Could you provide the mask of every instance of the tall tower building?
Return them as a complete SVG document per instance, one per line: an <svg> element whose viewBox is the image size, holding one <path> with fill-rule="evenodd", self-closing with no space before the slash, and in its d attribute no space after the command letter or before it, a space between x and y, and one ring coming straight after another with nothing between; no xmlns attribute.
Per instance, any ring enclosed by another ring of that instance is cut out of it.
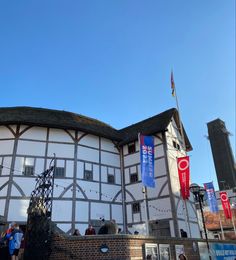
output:
<svg viewBox="0 0 236 260"><path fill-rule="evenodd" d="M212 151L217 178L220 191L221 190L229 189L236 187L236 171L234 159L229 139L229 133L226 128L225 124L221 119L217 119L207 123L208 131L209 138Z"/></svg>

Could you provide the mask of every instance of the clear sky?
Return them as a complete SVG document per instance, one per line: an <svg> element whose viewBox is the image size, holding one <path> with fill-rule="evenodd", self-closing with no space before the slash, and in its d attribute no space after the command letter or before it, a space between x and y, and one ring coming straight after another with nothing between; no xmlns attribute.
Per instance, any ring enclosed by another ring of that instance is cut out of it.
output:
<svg viewBox="0 0 236 260"><path fill-rule="evenodd" d="M119 129L157 114L175 106L175 99L171 97L170 80L170 73L173 68L182 119L194 150L188 154L191 156L191 180L200 184L212 180L217 187L215 171L209 141L203 136L208 134L206 123L217 118L224 120L227 128L233 135L230 139L233 150L235 154L235 52L235 0L229 0L120 0L45 0L35 1L15 0L11 1L4 0L0 1L0 106L28 106L49 108L70 111L99 119Z"/></svg>

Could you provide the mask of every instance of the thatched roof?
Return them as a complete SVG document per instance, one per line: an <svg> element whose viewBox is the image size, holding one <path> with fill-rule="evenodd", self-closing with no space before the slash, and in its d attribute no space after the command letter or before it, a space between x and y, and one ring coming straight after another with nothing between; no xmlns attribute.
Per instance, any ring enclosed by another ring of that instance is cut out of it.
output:
<svg viewBox="0 0 236 260"><path fill-rule="evenodd" d="M34 126L50 127L55 128L77 130L82 131L117 141L118 141L120 145L126 144L137 139L138 133L149 135L166 131L168 125L173 116L178 124L177 110L173 108L159 114L127 127L119 130L117 130L105 123L98 120L74 113L64 111L40 108L26 107L5 107L0 109L0 125L13 124L22 124ZM185 138L187 149L191 150L191 145L186 134L185 133Z"/></svg>

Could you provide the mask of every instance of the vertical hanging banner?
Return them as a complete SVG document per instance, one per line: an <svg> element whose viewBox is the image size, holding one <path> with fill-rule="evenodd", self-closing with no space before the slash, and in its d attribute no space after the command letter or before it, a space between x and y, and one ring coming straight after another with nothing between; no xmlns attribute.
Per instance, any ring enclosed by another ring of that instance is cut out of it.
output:
<svg viewBox="0 0 236 260"><path fill-rule="evenodd" d="M232 217L232 213L230 204L227 194L227 192L220 192L220 196L222 205L226 219L231 219Z"/></svg>
<svg viewBox="0 0 236 260"><path fill-rule="evenodd" d="M190 178L189 161L189 156L184 156L186 157L177 158L178 173L179 177L181 192L181 193L183 200L185 200L189 198L190 196L189 184Z"/></svg>
<svg viewBox="0 0 236 260"><path fill-rule="evenodd" d="M204 183L204 187L206 191L209 205L210 209L211 212L215 213L219 212L219 210L216 197L215 194L214 185L213 187L213 182L208 182L210 183Z"/></svg>
<svg viewBox="0 0 236 260"><path fill-rule="evenodd" d="M140 162L141 168L142 182L144 186L155 188L154 173L154 140L153 136L147 136L139 135L140 143Z"/></svg>

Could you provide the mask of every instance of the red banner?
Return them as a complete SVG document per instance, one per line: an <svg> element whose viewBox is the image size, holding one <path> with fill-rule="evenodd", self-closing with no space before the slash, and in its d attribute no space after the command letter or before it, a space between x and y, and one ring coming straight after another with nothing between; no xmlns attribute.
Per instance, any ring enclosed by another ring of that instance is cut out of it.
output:
<svg viewBox="0 0 236 260"><path fill-rule="evenodd" d="M226 220L227 219L231 219L232 217L232 213L230 204L227 194L227 192L220 192L220 196L222 205L224 212Z"/></svg>
<svg viewBox="0 0 236 260"><path fill-rule="evenodd" d="M189 184L190 177L189 162L189 156L187 156L185 157L177 158L178 173L179 177L181 192L182 197L184 200L188 199L190 195Z"/></svg>

